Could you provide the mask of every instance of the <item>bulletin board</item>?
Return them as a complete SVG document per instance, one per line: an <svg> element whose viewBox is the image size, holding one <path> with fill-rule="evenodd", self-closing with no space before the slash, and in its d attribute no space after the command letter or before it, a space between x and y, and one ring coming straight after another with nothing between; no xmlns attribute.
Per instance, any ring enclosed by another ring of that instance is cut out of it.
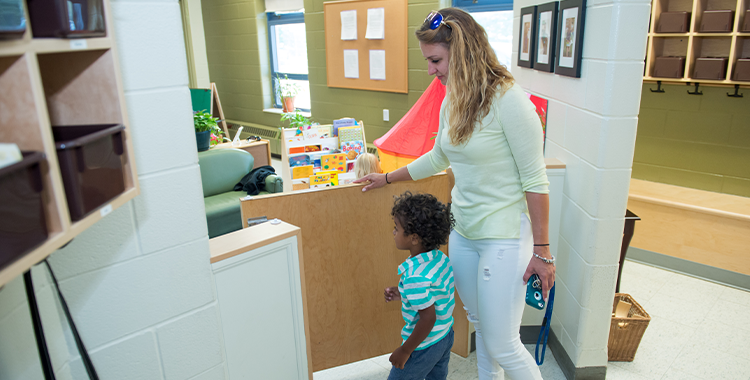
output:
<svg viewBox="0 0 750 380"><path fill-rule="evenodd" d="M327 86L332 87L403 93L408 93L408 89L407 0L351 0L351 1L324 2L327 78ZM366 39L368 9L384 8L384 39ZM341 40L341 11L357 10L357 40ZM370 50L385 50L385 80L370 80ZM358 50L359 78L346 78L344 71L344 50Z"/></svg>

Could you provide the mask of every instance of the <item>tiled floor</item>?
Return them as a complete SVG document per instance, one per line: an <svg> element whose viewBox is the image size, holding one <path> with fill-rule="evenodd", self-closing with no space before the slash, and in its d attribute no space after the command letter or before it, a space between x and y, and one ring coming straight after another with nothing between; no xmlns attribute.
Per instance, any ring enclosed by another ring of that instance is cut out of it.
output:
<svg viewBox="0 0 750 380"><path fill-rule="evenodd" d="M662 380L733 379L750 380L750 293L687 276L632 262L626 261L623 271L621 292L630 294L652 317L633 362L609 362L606 379L619 380ZM365 380L386 379L391 367L386 354L382 356L314 373L314 380ZM467 359L452 353L448 380L477 380L476 353L472 353ZM541 372L545 380L561 380L565 378L549 349ZM527 345L527 349L533 352L534 345Z"/></svg>

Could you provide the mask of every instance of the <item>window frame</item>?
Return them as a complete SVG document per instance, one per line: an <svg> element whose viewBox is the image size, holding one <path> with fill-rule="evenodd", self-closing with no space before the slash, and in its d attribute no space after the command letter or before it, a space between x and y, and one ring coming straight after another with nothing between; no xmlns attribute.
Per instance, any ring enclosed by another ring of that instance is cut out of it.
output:
<svg viewBox="0 0 750 380"><path fill-rule="evenodd" d="M452 0L452 6L462 9L468 12L480 12L513 10L513 0Z"/></svg>
<svg viewBox="0 0 750 380"><path fill-rule="evenodd" d="M276 50L276 36L273 29L275 26L300 23L305 24L304 12L299 12L282 13L270 12L266 13L267 17L267 25L269 44L269 50L271 74L271 79L273 94L273 104L275 108L283 108L281 100L277 95L277 90L278 84L275 78L285 76L292 80L304 80L309 82L308 74L300 74L286 73L278 71L278 58ZM297 107L300 111L310 112L310 109Z"/></svg>

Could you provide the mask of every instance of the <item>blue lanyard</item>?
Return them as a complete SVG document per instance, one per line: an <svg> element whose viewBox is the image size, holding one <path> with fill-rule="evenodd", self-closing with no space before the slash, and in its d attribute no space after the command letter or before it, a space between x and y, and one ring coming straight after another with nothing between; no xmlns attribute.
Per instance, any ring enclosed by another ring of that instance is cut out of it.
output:
<svg viewBox="0 0 750 380"><path fill-rule="evenodd" d="M544 361L544 358L546 350L549 332L551 324L551 320L553 309L555 289L554 284L549 293L549 297L544 318L542 324L538 338L536 343L535 354L535 360L538 365L542 365ZM539 349L540 343L543 338L541 358L539 354Z"/></svg>

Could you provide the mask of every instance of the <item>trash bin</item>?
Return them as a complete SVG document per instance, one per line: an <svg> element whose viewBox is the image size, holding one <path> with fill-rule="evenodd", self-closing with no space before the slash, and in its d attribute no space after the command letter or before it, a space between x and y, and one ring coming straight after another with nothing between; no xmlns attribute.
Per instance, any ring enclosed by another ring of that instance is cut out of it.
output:
<svg viewBox="0 0 750 380"><path fill-rule="evenodd" d="M639 345L651 318L645 311L629 294L621 293L617 293L614 298L611 324L608 343L608 361L633 361Z"/></svg>

